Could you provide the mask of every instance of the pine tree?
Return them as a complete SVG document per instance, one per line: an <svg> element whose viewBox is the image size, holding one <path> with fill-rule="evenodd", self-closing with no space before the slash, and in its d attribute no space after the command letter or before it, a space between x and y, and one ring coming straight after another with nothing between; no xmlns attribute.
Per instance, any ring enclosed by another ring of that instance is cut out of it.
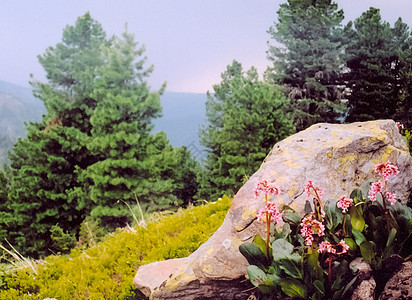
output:
<svg viewBox="0 0 412 300"><path fill-rule="evenodd" d="M222 75L222 83L213 86L215 94L208 94L208 99L206 104L207 122L201 130L201 142L209 151L206 163L205 175L208 181L204 181L199 197L210 195L214 198L227 194L233 194L240 188L244 180L256 171L275 143L293 133L295 128L289 116L286 112L287 106L286 99L278 89L265 83L259 81L256 69L252 67L248 72L243 72L241 64L235 60Z"/></svg>
<svg viewBox="0 0 412 300"><path fill-rule="evenodd" d="M338 85L338 80L342 70L343 61L341 55L345 46L342 37L342 28L341 24L344 17L343 11L338 9L338 5L330 0L289 0L285 3L281 4L278 12L278 21L267 31L282 47L270 46L268 53L268 58L273 61L273 68L269 68L266 72L266 79L285 86L288 97L294 110L294 119L298 130L302 130L312 124L320 121L331 122L337 122L339 117L343 116L346 110L345 105L341 102L342 92Z"/></svg>
<svg viewBox="0 0 412 300"><path fill-rule="evenodd" d="M349 99L350 109L347 121L362 121L386 118L395 118L403 122L407 122L411 115L410 106L410 95L408 91L411 78L407 76L410 69L411 38L408 26L399 19L392 29L389 23L381 20L379 9L372 7L354 21L354 29L346 31L351 37L352 42L347 51L348 60L347 65L349 71L345 78L351 90L351 95Z"/></svg>
<svg viewBox="0 0 412 300"><path fill-rule="evenodd" d="M7 231L10 242L26 255L41 256L50 250L58 250L50 235L52 227L70 237L79 232L81 222L90 214L107 225L113 221L112 226L122 226L131 220L131 213L124 204L122 208L116 202L120 200L130 206L135 200L135 195L148 210L156 210L176 205L183 202L175 196L186 187L182 181L191 171L177 165L188 157L180 155L182 150L172 147L163 132L151 136L152 125L151 120L161 115L159 92L151 92L146 80L154 67L145 68L144 48L135 43L133 36L126 31L122 38L114 37L107 39L101 26L88 13L78 19L74 26L67 26L63 33L63 42L47 49L45 54L38 57L47 72L48 83L33 82L35 93L45 104L47 111L42 122L29 124L27 138L18 141L11 156L11 178L8 185L7 207L11 212L1 226Z"/></svg>

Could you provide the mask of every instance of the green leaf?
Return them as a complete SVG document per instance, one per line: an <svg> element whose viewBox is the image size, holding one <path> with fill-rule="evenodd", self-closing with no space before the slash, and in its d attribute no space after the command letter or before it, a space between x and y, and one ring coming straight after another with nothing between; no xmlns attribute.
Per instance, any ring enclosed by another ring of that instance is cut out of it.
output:
<svg viewBox="0 0 412 300"><path fill-rule="evenodd" d="M392 246L393 243L397 234L397 230L394 228L392 228L389 234L388 239L386 245L387 248Z"/></svg>
<svg viewBox="0 0 412 300"><path fill-rule="evenodd" d="M313 285L316 289L321 295L325 295L324 286L323 282L322 282L319 280L315 280L313 283Z"/></svg>
<svg viewBox="0 0 412 300"><path fill-rule="evenodd" d="M286 224L287 223L297 226L299 225L301 221L301 217L294 211L290 210L284 210L285 212L283 216L283 220Z"/></svg>
<svg viewBox="0 0 412 300"><path fill-rule="evenodd" d="M267 281L267 277L266 273L257 266L255 265L250 265L247 267L247 271L249 279L254 286L256 287L262 284Z"/></svg>
<svg viewBox="0 0 412 300"><path fill-rule="evenodd" d="M366 239L363 234L359 231L355 229L352 229L352 233L355 239L356 244L357 244L359 247L362 242L366 241Z"/></svg>
<svg viewBox="0 0 412 300"><path fill-rule="evenodd" d="M268 264L267 258L265 254L263 253L259 247L252 243L243 243L239 248L239 250L243 256L247 259L250 265L255 265L263 269L265 269Z"/></svg>
<svg viewBox="0 0 412 300"><path fill-rule="evenodd" d="M350 198L354 200L354 204L356 204L363 201L362 191L358 189L354 189L350 195Z"/></svg>
<svg viewBox="0 0 412 300"><path fill-rule="evenodd" d="M349 250L356 250L357 246L355 242L352 238L344 238L345 243L349 246Z"/></svg>
<svg viewBox="0 0 412 300"><path fill-rule="evenodd" d="M292 244L283 239L279 239L275 241L272 244L273 257L274 261L277 261L281 259L285 259L289 257L292 253L294 248Z"/></svg>
<svg viewBox="0 0 412 300"><path fill-rule="evenodd" d="M340 224L342 223L344 216L339 208L338 208L336 204L336 200L330 200L325 203L324 209L325 213L326 216L325 221L326 228L327 228L332 232L334 232L336 227Z"/></svg>
<svg viewBox="0 0 412 300"><path fill-rule="evenodd" d="M285 273L294 278L298 279L302 279L303 277L303 275L300 267L299 266L299 262L298 264L295 260L285 259L281 259L279 262L279 266ZM296 255L300 257L297 253Z"/></svg>
<svg viewBox="0 0 412 300"><path fill-rule="evenodd" d="M264 239L259 235L255 235L255 236L252 243L255 244L267 257L266 248L266 243Z"/></svg>
<svg viewBox="0 0 412 300"><path fill-rule="evenodd" d="M362 214L362 208L359 206L352 206L349 208L349 212L351 219L351 224L352 228L359 231L363 231L365 225L365 221Z"/></svg>
<svg viewBox="0 0 412 300"><path fill-rule="evenodd" d="M304 285L299 281L295 279L282 279L280 283L281 288L284 293L288 296L291 297L297 297L305 299L307 294L307 289L305 285Z"/></svg>
<svg viewBox="0 0 412 300"><path fill-rule="evenodd" d="M374 248L373 244L369 241L365 241L360 244L360 249L362 256L366 263L371 264L373 264L375 261L375 255Z"/></svg>

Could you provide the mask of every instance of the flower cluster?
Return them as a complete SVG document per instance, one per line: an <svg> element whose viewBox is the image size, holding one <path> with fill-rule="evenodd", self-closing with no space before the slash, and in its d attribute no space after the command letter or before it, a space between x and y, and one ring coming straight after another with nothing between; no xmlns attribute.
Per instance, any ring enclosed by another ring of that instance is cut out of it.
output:
<svg viewBox="0 0 412 300"><path fill-rule="evenodd" d="M327 241L322 241L319 245L319 247L318 252L321 253L327 252L328 253L334 254L338 254L338 255L346 253L349 249L349 246L344 242L346 241L342 240L336 245L334 245Z"/></svg>
<svg viewBox="0 0 412 300"><path fill-rule="evenodd" d="M383 177L385 184L385 191L384 190L381 181L376 182L372 183L371 187L369 191L369 199L372 201L376 201L376 196L379 192L383 196L382 192L387 192L385 193L386 199L391 203L389 204L394 205L396 202L396 194L388 192L387 189L387 183L389 178L397 175L398 173L398 167L393 164L389 161L385 162L387 163L383 163L375 165L375 172L379 174L379 175Z"/></svg>
<svg viewBox="0 0 412 300"><path fill-rule="evenodd" d="M258 182L254 189L255 196L258 197L260 192L263 192L265 196L274 195L274 196L279 194L280 190L266 181L268 180L263 180L259 182Z"/></svg>
<svg viewBox="0 0 412 300"><path fill-rule="evenodd" d="M342 209L342 212L345 213L346 213L349 207L353 205L353 199L349 198L346 196L341 196L337 202L337 206Z"/></svg>
<svg viewBox="0 0 412 300"><path fill-rule="evenodd" d="M398 128L399 131L401 131L401 129L404 129L404 125L402 123L398 122L396 122L396 124Z"/></svg>
<svg viewBox="0 0 412 300"><path fill-rule="evenodd" d="M376 194L382 192L382 185L380 181L376 182L373 182L369 191L369 199L372 201L376 201Z"/></svg>
<svg viewBox="0 0 412 300"><path fill-rule="evenodd" d="M305 186L305 191L308 198L312 196L314 196L319 199L324 195L324 194L323 190L319 187L315 186L311 180L308 180L307 184Z"/></svg>
<svg viewBox="0 0 412 300"><path fill-rule="evenodd" d="M324 235L325 227L322 223L321 221L317 220L315 214L312 212L303 218L300 225L301 227L300 231L302 235L305 239L305 243L307 246L311 246L313 242L314 238L313 235L316 234L319 236L323 236Z"/></svg>
<svg viewBox="0 0 412 300"><path fill-rule="evenodd" d="M388 162L375 165L375 172L377 173L385 179L386 182L389 178L389 177L396 176L398 173L398 167L394 165L389 161Z"/></svg>
<svg viewBox="0 0 412 300"><path fill-rule="evenodd" d="M281 221L282 220L281 215L281 214L277 209L276 204L272 202L267 202L264 208L260 209L258 213L257 214L257 218L259 223L266 223L266 215L268 214L273 222L277 223Z"/></svg>
<svg viewBox="0 0 412 300"><path fill-rule="evenodd" d="M396 194L394 193L386 192L386 196L387 200L392 204L390 205L395 205L396 201Z"/></svg>

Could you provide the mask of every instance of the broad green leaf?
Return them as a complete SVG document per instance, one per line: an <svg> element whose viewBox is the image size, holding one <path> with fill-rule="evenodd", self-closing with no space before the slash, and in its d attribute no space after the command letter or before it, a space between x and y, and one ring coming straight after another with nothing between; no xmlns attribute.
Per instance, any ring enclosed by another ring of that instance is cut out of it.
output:
<svg viewBox="0 0 412 300"><path fill-rule="evenodd" d="M375 254L373 244L369 241L365 241L360 244L360 249L362 256L366 263L371 264L375 261Z"/></svg>
<svg viewBox="0 0 412 300"><path fill-rule="evenodd" d="M265 272L257 266L255 265L250 265L247 267L247 271L249 279L253 285L257 287L258 286L262 284L267 280L267 276Z"/></svg>
<svg viewBox="0 0 412 300"><path fill-rule="evenodd" d="M268 264L267 258L265 254L263 253L259 247L252 243L243 243L239 248L239 250L243 256L247 259L250 265L255 265L263 269L265 269Z"/></svg>
<svg viewBox="0 0 412 300"><path fill-rule="evenodd" d="M279 261L279 266L285 273L294 278L298 279L302 279L302 271L300 267L299 268L299 263L296 263L295 261L287 259L283 259Z"/></svg>
<svg viewBox="0 0 412 300"><path fill-rule="evenodd" d="M352 238L344 238L345 243L349 246L349 250L356 250L357 246L355 242Z"/></svg>
<svg viewBox="0 0 412 300"><path fill-rule="evenodd" d="M397 232L398 231L394 228L392 228L389 234L388 239L386 245L387 248L392 246L393 243L395 239Z"/></svg>
<svg viewBox="0 0 412 300"><path fill-rule="evenodd" d="M255 244L267 257L266 248L266 243L264 239L259 235L255 235L255 236L252 243Z"/></svg>
<svg viewBox="0 0 412 300"><path fill-rule="evenodd" d="M354 200L354 204L356 204L363 201L362 192L361 190L357 189L355 189L355 191L354 189L350 195L350 198Z"/></svg>
<svg viewBox="0 0 412 300"><path fill-rule="evenodd" d="M301 217L294 211L290 210L286 210L283 216L283 220L286 224L287 223L297 226L299 225L301 221Z"/></svg>
<svg viewBox="0 0 412 300"><path fill-rule="evenodd" d="M324 286L323 282L319 280L315 280L313 283L313 285L321 295L325 295Z"/></svg>
<svg viewBox="0 0 412 300"><path fill-rule="evenodd" d="M278 239L272 243L273 258L276 262L277 261L281 259L285 259L292 254L294 248L292 244L283 239Z"/></svg>
<svg viewBox="0 0 412 300"><path fill-rule="evenodd" d="M360 244L364 241L366 241L366 239L363 234L359 231L355 229L352 229L352 233L355 239L355 241L358 246L360 246Z"/></svg>
<svg viewBox="0 0 412 300"><path fill-rule="evenodd" d="M357 206L352 206L349 208L349 212L351 219L351 224L352 228L359 231L363 231L365 225L365 221L362 215L362 209L360 206L356 207Z"/></svg>
<svg viewBox="0 0 412 300"><path fill-rule="evenodd" d="M344 215L343 215L341 211L336 205L336 200L330 200L325 203L325 204L324 208L326 216L325 220L325 224L328 229L332 232L334 232L336 227L340 224L342 223Z"/></svg>
<svg viewBox="0 0 412 300"><path fill-rule="evenodd" d="M307 294L307 290L306 286L299 281L295 279L282 279L280 283L280 285L282 290L287 296L292 297L297 297L305 299Z"/></svg>

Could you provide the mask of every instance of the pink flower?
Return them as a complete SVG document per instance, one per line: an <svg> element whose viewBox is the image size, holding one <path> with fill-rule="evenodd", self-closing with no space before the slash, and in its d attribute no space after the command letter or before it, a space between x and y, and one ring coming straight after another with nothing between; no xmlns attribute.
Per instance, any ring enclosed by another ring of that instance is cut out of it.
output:
<svg viewBox="0 0 412 300"><path fill-rule="evenodd" d="M266 214L268 213L270 217L271 220L275 223L277 223L281 221L282 220L281 215L281 214L277 209L276 204L272 202L267 202L264 208L260 209L257 214L257 218L259 223L266 223Z"/></svg>
<svg viewBox="0 0 412 300"><path fill-rule="evenodd" d="M305 217L304 217L300 224L301 228L301 231L300 229L302 235L305 239L305 243L307 246L311 246L313 242L314 238L313 235L316 234L319 236L323 236L324 234L325 227L324 226L320 221L316 219L315 214L312 212Z"/></svg>
<svg viewBox="0 0 412 300"><path fill-rule="evenodd" d="M386 194L387 200L392 204L390 205L395 205L396 201L395 196L396 198L396 194L388 192L386 192Z"/></svg>
<svg viewBox="0 0 412 300"><path fill-rule="evenodd" d="M346 213L348 209L353 203L353 199L349 198L346 196L341 196L337 202L337 206L342 209L342 212L345 213Z"/></svg>
<svg viewBox="0 0 412 300"><path fill-rule="evenodd" d="M256 197L260 195L258 194L261 192L263 192L265 196L274 195L278 195L279 193L279 189L267 182L267 180L262 180L255 186L254 191Z"/></svg>
<svg viewBox="0 0 412 300"><path fill-rule="evenodd" d="M319 247L318 252L321 253L325 252L325 251L329 253L335 254L336 253L336 249L335 248L330 242L326 241L322 241L319 245Z"/></svg>
<svg viewBox="0 0 412 300"><path fill-rule="evenodd" d="M315 196L316 198L320 199L324 194L323 190L319 187L315 186L311 180L308 180L307 184L305 185L305 189L307 197L310 198L311 196Z"/></svg>
<svg viewBox="0 0 412 300"><path fill-rule="evenodd" d="M344 240L341 240L338 244L336 248L337 252L337 254L341 254L345 253L349 250L349 246L346 244ZM339 251L340 250L342 251Z"/></svg>
<svg viewBox="0 0 412 300"><path fill-rule="evenodd" d="M369 199L372 201L376 201L376 194L382 192L382 186L380 181L372 183L371 187L369 191Z"/></svg>
<svg viewBox="0 0 412 300"><path fill-rule="evenodd" d="M382 176L385 180L386 182L390 176L396 176L398 173L398 167L393 164L389 161L388 162L375 165L375 172Z"/></svg>
<svg viewBox="0 0 412 300"><path fill-rule="evenodd" d="M319 245L319 247L318 252L320 253L327 252L333 254L338 254L338 255L346 253L349 249L349 246L344 242L346 241L342 240L336 245L334 245L327 241L322 241Z"/></svg>

